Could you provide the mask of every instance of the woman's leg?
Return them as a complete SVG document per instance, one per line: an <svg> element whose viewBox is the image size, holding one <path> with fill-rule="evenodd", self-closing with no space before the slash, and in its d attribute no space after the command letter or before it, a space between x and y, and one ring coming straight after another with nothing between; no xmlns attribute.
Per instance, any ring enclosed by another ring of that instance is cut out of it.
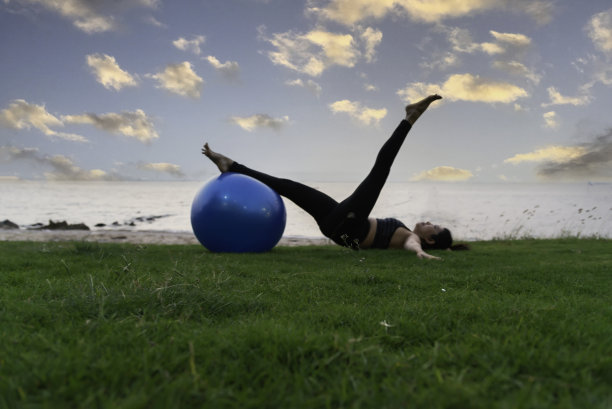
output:
<svg viewBox="0 0 612 409"><path fill-rule="evenodd" d="M330 212L337 207L338 202L333 199L329 196L315 189L295 181L288 179L278 178L249 168L241 164L234 162L229 168L229 172L234 172L246 175L255 178L275 191L280 195L287 198L312 216L319 225L320 225Z"/></svg>
<svg viewBox="0 0 612 409"><path fill-rule="evenodd" d="M370 172L358 187L348 198L341 202L331 217L344 217L361 219L368 217L373 208L386 181L391 169L393 163L412 125L433 101L442 98L437 95L432 95L414 104L406 106L406 119L401 122L390 137L381 148L378 154L374 165Z"/></svg>
<svg viewBox="0 0 612 409"><path fill-rule="evenodd" d="M319 225L323 233L338 243L348 247L359 248L359 244L366 238L370 227L368 218L376 202L389 174L393 162L412 125L404 119L379 151L374 165L370 172L353 193L332 210Z"/></svg>
<svg viewBox="0 0 612 409"><path fill-rule="evenodd" d="M373 208L386 181L391 169L391 167L411 127L411 125L404 119L398 126L391 136L380 149L373 167L367 176L350 196L340 203L340 207L344 209L348 212L354 213L356 218L368 217Z"/></svg>
<svg viewBox="0 0 612 409"><path fill-rule="evenodd" d="M251 169L211 150L207 143L201 151L216 164L221 172L233 172L243 174L252 177L268 186L282 196L286 197L312 216L319 225L338 204L334 199L319 191L303 184L287 179L282 179Z"/></svg>

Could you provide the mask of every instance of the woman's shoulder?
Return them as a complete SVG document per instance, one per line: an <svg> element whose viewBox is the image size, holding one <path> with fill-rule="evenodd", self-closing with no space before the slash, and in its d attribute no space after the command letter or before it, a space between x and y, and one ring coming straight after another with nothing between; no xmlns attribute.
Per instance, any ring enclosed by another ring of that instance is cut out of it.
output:
<svg viewBox="0 0 612 409"><path fill-rule="evenodd" d="M414 237L418 238L418 236L416 235L405 226L403 227L398 227L394 232L391 238L388 248L403 249L405 243L409 238Z"/></svg>

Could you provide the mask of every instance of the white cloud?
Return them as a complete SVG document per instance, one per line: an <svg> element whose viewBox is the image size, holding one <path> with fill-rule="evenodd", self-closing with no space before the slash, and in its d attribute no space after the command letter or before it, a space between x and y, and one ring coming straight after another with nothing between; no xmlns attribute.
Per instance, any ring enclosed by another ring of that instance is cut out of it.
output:
<svg viewBox="0 0 612 409"><path fill-rule="evenodd" d="M282 33L276 33L269 37L263 33L264 29L260 27L260 36L274 47L274 51L266 52L273 64L282 66L310 76L318 76L327 69L333 66L354 67L358 60L363 57L367 63L374 60L376 47L382 39L382 32L370 28L362 29L358 26L356 29L362 31L355 37L349 34L332 33L319 28L303 34L290 31Z"/></svg>
<svg viewBox="0 0 612 409"><path fill-rule="evenodd" d="M538 75L523 64L517 61L503 61L499 60L493 62L492 66L497 69L499 69L513 75L522 77L526 78L530 80L535 84L539 84L542 75Z"/></svg>
<svg viewBox="0 0 612 409"><path fill-rule="evenodd" d="M424 0L337 0L325 1L323 6L318 6L323 2L319 0L308 0L307 12L314 14L322 18L332 20L350 26L367 19L381 19L390 14L394 16L408 16L415 20L419 20L432 23L442 21L446 19L466 16L494 9L521 12L530 16L539 23L549 22L553 9L551 1L539 0Z"/></svg>
<svg viewBox="0 0 612 409"><path fill-rule="evenodd" d="M19 4L25 7L30 6L39 6L52 12L58 13L65 18L69 19L77 28L89 34L104 32L114 30L117 28L115 13L120 13L132 8L156 8L159 2L158 0L124 0L120 2L113 0L99 0L95 1L87 0L13 0L10 2ZM9 0L3 1L8 4Z"/></svg>
<svg viewBox="0 0 612 409"><path fill-rule="evenodd" d="M482 43L480 46L484 52L495 57L495 59L492 63L493 67L512 75L526 78L536 84L540 82L542 76L537 74L520 61L524 58L526 52L532 44L531 38L523 34L517 33L502 33L491 30L490 33L495 39L495 43Z"/></svg>
<svg viewBox="0 0 612 409"><path fill-rule="evenodd" d="M99 169L87 170L81 168L74 164L73 160L63 155L44 155L39 153L37 148L20 148L9 146L0 146L0 156L10 161L28 160L53 170L44 174L46 178L52 180L79 180L83 181L106 180L114 180L119 178L116 176L107 174L105 171Z"/></svg>
<svg viewBox="0 0 612 409"><path fill-rule="evenodd" d="M6 161L22 159L28 159L34 157L38 154L38 148L20 148L8 145L0 146L0 158Z"/></svg>
<svg viewBox="0 0 612 409"><path fill-rule="evenodd" d="M476 102L497 103L511 103L522 97L527 97L528 93L524 89L509 83L486 79L467 73L465 74L456 74L452 75L442 84L413 83L409 84L403 89L398 90L397 93L405 102L413 102L431 94L437 93L449 100L454 101L458 100Z"/></svg>
<svg viewBox="0 0 612 409"><path fill-rule="evenodd" d="M216 57L212 56L207 56L206 59L210 64L212 66L227 79L232 80L237 80L239 76L240 72L240 68L238 63L233 61L226 61L225 63L221 63Z"/></svg>
<svg viewBox="0 0 612 409"><path fill-rule="evenodd" d="M195 73L190 62L185 61L177 64L169 64L163 71L153 75L147 75L150 77L158 81L158 88L162 88L179 95L189 97L196 99L200 97L201 91L205 81Z"/></svg>
<svg viewBox="0 0 612 409"><path fill-rule="evenodd" d="M329 106L333 113L345 113L366 125L370 125L372 123L377 123L387 115L387 108L377 109L362 106L359 102L355 102L345 99L330 104Z"/></svg>
<svg viewBox="0 0 612 409"><path fill-rule="evenodd" d="M154 127L152 120L146 115L144 111L138 109L132 113L126 111L119 113L94 114L90 113L79 115L68 115L62 117L64 122L74 124L90 124L101 130L134 138L142 142L148 142L159 137Z"/></svg>
<svg viewBox="0 0 612 409"><path fill-rule="evenodd" d="M545 127L553 129L558 127L559 124L558 124L556 112L552 111L550 111L543 114L543 118L545 122Z"/></svg>
<svg viewBox="0 0 612 409"><path fill-rule="evenodd" d="M369 92L371 92L378 91L378 87L372 84L364 84L364 89Z"/></svg>
<svg viewBox="0 0 612 409"><path fill-rule="evenodd" d="M185 176L181 169L179 165L164 162L152 163L143 163L145 162L137 164L140 169L169 174L176 177L183 177Z"/></svg>
<svg viewBox="0 0 612 409"><path fill-rule="evenodd" d="M550 103L543 103L542 106L545 107L553 105L572 105L577 106L589 104L590 100L589 96L571 97L564 96L559 93L555 87L550 87L547 89L550 99Z"/></svg>
<svg viewBox="0 0 612 409"><path fill-rule="evenodd" d="M352 25L368 18L380 19L389 13L395 5L396 0L333 0L329 1L326 7L318 7L318 3L322 2L310 0L307 4L307 12L315 14L323 18L335 21L347 25Z"/></svg>
<svg viewBox="0 0 612 409"><path fill-rule="evenodd" d="M80 115L63 115L59 118L49 113L43 105L30 104L23 100L14 100L8 108L0 111L0 125L17 130L35 128L46 135L79 142L88 142L85 138L79 135L54 131L51 127L61 127L67 124L89 124L107 132L123 135L137 139L142 142L148 142L159 137L150 118L140 108L133 112L98 114L89 113Z"/></svg>
<svg viewBox="0 0 612 409"><path fill-rule="evenodd" d="M524 12L528 15L537 23L541 25L548 24L552 19L555 12L555 2L546 0L540 1L524 0L520 6L523 8Z"/></svg>
<svg viewBox="0 0 612 409"><path fill-rule="evenodd" d="M585 148L578 146L565 146L553 145L538 149L532 152L522 154L518 154L505 160L504 163L517 164L524 162L544 162L544 161L560 163L569 161L577 158L585 154L586 152Z"/></svg>
<svg viewBox="0 0 612 409"><path fill-rule="evenodd" d="M541 164L538 169L538 176L546 178L551 178L560 177L564 180L591 180L612 181L612 129L608 129L588 142L582 144L578 146L569 147L565 147L569 153L565 157L553 158Z"/></svg>
<svg viewBox="0 0 612 409"><path fill-rule="evenodd" d="M610 61L606 61L606 57L590 54L585 58L577 59L573 64L581 74L587 74L591 79L581 87L581 92L588 93L596 84L600 83L606 86L612 86L612 64Z"/></svg>
<svg viewBox="0 0 612 409"><path fill-rule="evenodd" d="M352 35L344 36L320 31L303 34L295 34L290 31L285 33L276 33L268 40L278 51L267 52L270 59L275 65L281 65L296 71L313 76L318 76L327 68L332 65L339 65L352 67L356 58L356 51L352 46ZM328 48L327 53L323 45L327 44ZM335 43L333 47L329 46L331 41Z"/></svg>
<svg viewBox="0 0 612 409"><path fill-rule="evenodd" d="M154 16L150 16L146 18L145 17L145 22L152 25L156 27L162 28L166 28L169 27L165 24L156 19Z"/></svg>
<svg viewBox="0 0 612 409"><path fill-rule="evenodd" d="M506 51L501 45L494 43L486 42L484 42L480 44L477 44L479 50L483 51L487 54L492 55L502 54Z"/></svg>
<svg viewBox="0 0 612 409"><path fill-rule="evenodd" d="M447 27L440 24L436 30L440 30L446 34L448 40L452 47L453 51L464 53L472 53L482 49L481 44L474 42L470 33L467 29L456 27Z"/></svg>
<svg viewBox="0 0 612 409"><path fill-rule="evenodd" d="M514 75L524 77L537 84L542 77L535 73L520 61L533 41L528 36L517 33L503 33L491 30L489 34L493 37L494 42L485 42L479 43L474 41L468 29L449 27L439 24L435 30L444 33L453 50L437 54L432 62L421 64L426 68L446 69L459 64L459 54L472 54L481 52L493 57L492 67Z"/></svg>
<svg viewBox="0 0 612 409"><path fill-rule="evenodd" d="M29 104L25 100L19 99L10 103L9 108L0 111L0 124L15 129L28 129L33 126L47 135L51 135L54 133L48 126L63 126L62 122L57 118L51 114L47 112L44 105Z"/></svg>
<svg viewBox="0 0 612 409"><path fill-rule="evenodd" d="M319 46L325 59L333 64L349 67L354 66L356 60L359 55L358 51L354 46L354 42L353 37L349 34L338 34L329 32L322 30L314 30L304 35L304 38L313 44Z"/></svg>
<svg viewBox="0 0 612 409"><path fill-rule="evenodd" d="M114 57L104 54L92 54L86 56L86 61L92 72L96 77L97 81L102 84L105 88L119 90L124 87L134 86L138 85L136 79L129 73L121 69Z"/></svg>
<svg viewBox="0 0 612 409"><path fill-rule="evenodd" d="M53 156L45 156L43 158L53 170L53 172L45 172L45 178L52 180L83 180L87 181L116 179L114 177L110 176L104 171L99 169L85 170L74 164L73 160L63 155L55 155Z"/></svg>
<svg viewBox="0 0 612 409"><path fill-rule="evenodd" d="M507 46L507 47L522 48L528 47L531 43L531 39L525 35L521 34L511 33L502 33L492 30L491 29L490 33L498 42Z"/></svg>
<svg viewBox="0 0 612 409"><path fill-rule="evenodd" d="M307 89L315 95L318 96L320 95L322 91L322 87L317 83L314 81L310 79L306 81L304 81L301 79L298 79L294 80L286 81L285 84L289 86L293 86L302 87Z"/></svg>
<svg viewBox="0 0 612 409"><path fill-rule="evenodd" d="M11 101L8 108L0 111L0 125L6 127L19 130L34 128L42 132L44 135L77 142L87 142L87 139L80 135L55 131L50 127L61 127L64 125L62 121L47 111L44 105L31 104L22 99Z"/></svg>
<svg viewBox="0 0 612 409"><path fill-rule="evenodd" d="M474 175L468 170L461 169L448 166L440 166L434 168L430 170L424 171L410 179L413 181L463 181L471 179Z"/></svg>
<svg viewBox="0 0 612 409"><path fill-rule="evenodd" d="M173 45L177 48L183 51L188 51L193 53L197 55L201 55L201 50L200 46L205 42L205 36L198 35L193 37L190 41L182 37L174 41L173 40Z"/></svg>
<svg viewBox="0 0 612 409"><path fill-rule="evenodd" d="M612 52L612 8L606 11L593 15L586 26L587 33L597 48L606 53Z"/></svg>
<svg viewBox="0 0 612 409"><path fill-rule="evenodd" d="M230 122L234 123L239 126L243 129L250 132L258 128L267 128L275 130L278 130L289 122L289 116L284 116L280 118L274 118L266 114L256 114L251 116L245 117L233 116L229 118Z"/></svg>
<svg viewBox="0 0 612 409"><path fill-rule="evenodd" d="M434 52L432 61L427 61L420 63L421 67L427 70L435 70L433 69L441 70L445 70L459 64L460 60L456 54L452 52L448 52L438 53Z"/></svg>
<svg viewBox="0 0 612 409"><path fill-rule="evenodd" d="M378 30L367 27L360 35L365 45L365 51L364 55L367 62L371 62L374 60L376 47L381 43L383 36L382 32Z"/></svg>
<svg viewBox="0 0 612 409"><path fill-rule="evenodd" d="M312 44L300 35L290 31L285 33L277 33L272 35L267 41L276 48L276 51L271 51L266 53L273 64L278 65L313 76L319 76L326 68L323 62L320 58L316 50L313 50Z"/></svg>
<svg viewBox="0 0 612 409"><path fill-rule="evenodd" d="M463 53L468 53L483 52L487 54L505 58L506 59L516 59L520 57L531 44L531 40L528 36L518 33L502 33L493 30L489 31L495 42L484 42L480 43L474 42L471 35L467 29L440 26L438 29L446 32L448 39L452 46L453 51Z"/></svg>
<svg viewBox="0 0 612 409"><path fill-rule="evenodd" d="M516 165L525 162L538 162L537 175L544 178L562 178L562 180L597 180L608 181L612 180L612 129L609 129L588 142L574 146L553 145L540 148L528 153L518 154L505 160L504 163Z"/></svg>

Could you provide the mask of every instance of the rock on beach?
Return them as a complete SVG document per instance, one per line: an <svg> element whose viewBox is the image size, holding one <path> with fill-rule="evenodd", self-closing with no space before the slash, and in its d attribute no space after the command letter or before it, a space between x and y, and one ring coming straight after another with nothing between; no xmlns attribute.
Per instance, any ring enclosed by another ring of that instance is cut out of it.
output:
<svg viewBox="0 0 612 409"><path fill-rule="evenodd" d="M50 220L48 225L36 225L28 229L35 230L90 230L90 228L86 225L84 223L70 224L65 221L59 221L57 222Z"/></svg>
<svg viewBox="0 0 612 409"><path fill-rule="evenodd" d="M13 222L7 219L3 220L5 221L0 222L0 229L12 230L13 229L19 229L19 226Z"/></svg>

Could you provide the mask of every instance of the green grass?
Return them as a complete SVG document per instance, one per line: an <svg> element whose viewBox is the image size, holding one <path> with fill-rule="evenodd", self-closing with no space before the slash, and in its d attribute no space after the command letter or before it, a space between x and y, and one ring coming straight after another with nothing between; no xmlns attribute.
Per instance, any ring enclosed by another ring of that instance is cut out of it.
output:
<svg viewBox="0 0 612 409"><path fill-rule="evenodd" d="M612 240L563 239L479 242L468 252L431 252L444 257L443 261L426 261L401 251L351 251L336 247L277 248L266 254L212 254L197 246L148 246L81 243L34 243L0 242L0 408L172 408L177 407L302 408L612 408Z"/></svg>

